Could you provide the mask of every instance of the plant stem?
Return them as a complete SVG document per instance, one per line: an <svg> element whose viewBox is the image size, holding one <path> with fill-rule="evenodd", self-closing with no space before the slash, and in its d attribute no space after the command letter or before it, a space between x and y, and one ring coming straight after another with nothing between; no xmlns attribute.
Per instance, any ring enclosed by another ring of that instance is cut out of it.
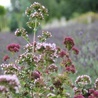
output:
<svg viewBox="0 0 98 98"><path fill-rule="evenodd" d="M37 19L35 19L35 25L34 30L33 41L33 55L34 53L34 44L36 35L37 27Z"/></svg>
<svg viewBox="0 0 98 98"><path fill-rule="evenodd" d="M30 43L24 36L23 38L29 43Z"/></svg>

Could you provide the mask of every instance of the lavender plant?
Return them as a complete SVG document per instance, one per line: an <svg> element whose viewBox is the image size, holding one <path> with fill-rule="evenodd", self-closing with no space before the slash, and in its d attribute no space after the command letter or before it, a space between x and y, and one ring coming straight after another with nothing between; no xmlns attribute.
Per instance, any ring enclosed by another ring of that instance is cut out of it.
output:
<svg viewBox="0 0 98 98"><path fill-rule="evenodd" d="M6 63L7 59L8 60L12 58L7 55L3 57L4 61L5 61L1 66L3 70L3 75L0 75L0 92L2 97L7 98L74 98L97 98L98 96L98 90L97 92L98 84L98 78L96 81L93 88L90 84L91 84L91 79L86 75L80 76L76 79L75 84L72 81L69 76L70 74L74 74L76 71L75 65L74 65L70 56L71 52L78 56L79 50L75 47L75 43L73 39L74 38L68 37L65 38L63 43L66 49L62 49L59 47L54 43L47 43L46 40L51 37L52 37L51 33L47 31L42 31L42 35L38 35L38 41L35 40L36 36L37 28L40 24L40 21L44 19L45 15L48 15L48 10L42 5L39 3L35 2L29 7L28 7L25 13L28 16L29 20L27 23L28 27L31 28L34 34L33 38L33 42L30 42L28 34L24 27L16 30L15 35L19 37L20 36L24 38L27 42L27 43L23 48L23 53L19 55L13 63ZM19 52L21 46L19 44L13 43L7 46L7 50L12 53L13 56L15 53ZM73 90L75 95L73 97L68 91L67 93L68 89L69 88ZM57 60L60 59L60 61L58 65ZM89 85L89 87L88 88L85 86Z"/></svg>

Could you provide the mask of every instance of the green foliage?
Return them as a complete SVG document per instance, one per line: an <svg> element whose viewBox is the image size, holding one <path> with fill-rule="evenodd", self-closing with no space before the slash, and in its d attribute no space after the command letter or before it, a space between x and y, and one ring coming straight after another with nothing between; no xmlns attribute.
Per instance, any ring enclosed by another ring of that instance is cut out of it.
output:
<svg viewBox="0 0 98 98"><path fill-rule="evenodd" d="M21 21L22 23L22 27L23 27L30 33L32 33L32 30L28 27L26 23L28 20L28 18L24 16Z"/></svg>
<svg viewBox="0 0 98 98"><path fill-rule="evenodd" d="M82 13L90 11L98 12L98 6L97 8L98 4L98 1L96 0L74 0L76 1L72 0L50 0L52 1L48 0L46 1L44 0L28 0L32 3L35 1L39 2L45 5L48 9L50 14L49 13L50 17L48 18L53 18L54 17L58 18L62 16L64 16L68 19L72 17L70 16L74 15L72 14L76 12L78 13ZM55 10L56 12L54 15Z"/></svg>
<svg viewBox="0 0 98 98"><path fill-rule="evenodd" d="M28 5L29 7L30 3L28 0L11 0L13 10L12 10L10 22L10 29L11 31L15 31L18 26L20 26L26 28L27 31L30 32L32 31L26 26L28 25L24 24L29 20L24 16L24 12ZM22 17L21 18L21 16L22 16ZM13 19L14 19L14 20L13 21Z"/></svg>
<svg viewBox="0 0 98 98"><path fill-rule="evenodd" d="M5 15L6 11L4 7L0 5L0 16L3 15Z"/></svg>
<svg viewBox="0 0 98 98"><path fill-rule="evenodd" d="M48 8L49 12L50 13L48 18L46 18L46 20L50 20L52 18L56 18L54 17L59 18L63 16L64 16L68 19L70 19L73 15L74 13L78 13L80 14L85 12L92 11L97 12L98 10L98 6L97 8L98 4L98 1L96 0L91 1L93 0L74 0L76 1L72 0L50 0L52 1L48 0L11 0L12 5L13 9L13 11L18 12L19 12L23 13L27 6L28 6L32 3L35 2L39 2L44 5ZM57 13L54 13L55 12Z"/></svg>
<svg viewBox="0 0 98 98"><path fill-rule="evenodd" d="M14 12L19 12L20 10L20 1L18 0L11 0L12 7Z"/></svg>
<svg viewBox="0 0 98 98"><path fill-rule="evenodd" d="M4 28L5 24L5 19L4 14L5 16L6 11L4 7L0 5L0 31Z"/></svg>
<svg viewBox="0 0 98 98"><path fill-rule="evenodd" d="M19 24L17 23L19 23L17 19L17 15L14 13L13 13L10 20L9 26L11 31L14 31L18 28Z"/></svg>
<svg viewBox="0 0 98 98"><path fill-rule="evenodd" d="M17 12L15 13L20 14L24 16L24 12L27 7L32 3L34 2L38 2L46 6L47 7L50 14L49 13L49 17L48 18L47 16L45 21L48 21L54 18L58 18L58 19L62 17L63 16L64 18L65 16L67 20L68 19L81 15L83 13L90 11L97 12L98 10L98 6L97 8L98 4L98 1L96 0L91 1L93 0L74 0L76 1L72 0L50 0L52 1L48 0L11 0L13 10L11 11L13 12ZM26 27L26 28L28 32L30 31L31 33L30 29L23 23L27 22L27 19L24 17L20 18L22 19L18 19L19 24L21 24L21 26ZM12 12L11 14L13 14Z"/></svg>
<svg viewBox="0 0 98 98"><path fill-rule="evenodd" d="M72 0L65 0L66 6L64 7L65 9L65 15L69 16L66 18L70 18L70 15L71 17L73 13L77 12L78 13L82 13L90 11L98 12L98 6L97 8L98 4L98 1L96 0L74 0L76 1Z"/></svg>

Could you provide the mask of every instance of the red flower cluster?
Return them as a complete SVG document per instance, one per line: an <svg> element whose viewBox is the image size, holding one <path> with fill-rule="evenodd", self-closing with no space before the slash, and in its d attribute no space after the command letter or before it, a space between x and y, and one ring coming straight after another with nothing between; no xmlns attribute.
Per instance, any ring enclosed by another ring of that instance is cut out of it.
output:
<svg viewBox="0 0 98 98"><path fill-rule="evenodd" d="M74 40L70 37L66 37L64 41L64 43L67 49L69 50L73 49L72 48L75 44L74 45Z"/></svg>
<svg viewBox="0 0 98 98"><path fill-rule="evenodd" d="M79 50L75 47L73 46L75 45L74 40L70 37L66 37L64 41L65 47L69 50L71 50L72 49L76 55L79 54Z"/></svg>
<svg viewBox="0 0 98 98"><path fill-rule="evenodd" d="M66 67L66 71L74 73L76 72L75 66L73 65L68 66Z"/></svg>
<svg viewBox="0 0 98 98"><path fill-rule="evenodd" d="M65 50L61 50L59 54L59 56L63 58L65 56L69 57L67 56L69 56L67 52Z"/></svg>
<svg viewBox="0 0 98 98"><path fill-rule="evenodd" d="M72 63L71 59L70 58L66 58L68 59L63 60L62 64L65 66L65 70L68 72L76 73L74 72L76 72L76 68L75 67Z"/></svg>
<svg viewBox="0 0 98 98"><path fill-rule="evenodd" d="M77 56L79 54L79 50L75 47L72 48L72 49Z"/></svg>
<svg viewBox="0 0 98 98"><path fill-rule="evenodd" d="M87 93L83 94L82 95L82 91L81 94L75 95L74 98L98 98L98 90L93 89L89 89Z"/></svg>
<svg viewBox="0 0 98 98"><path fill-rule="evenodd" d="M6 54L3 58L3 61L6 61L11 58L7 55Z"/></svg>
<svg viewBox="0 0 98 98"><path fill-rule="evenodd" d="M69 37L66 37L64 40L65 47L67 48L65 52L65 50L60 50L59 54L60 55L58 56L63 58L62 66L63 64L65 66L65 70L68 72L75 73L76 72L76 68L75 67L72 63L71 59L69 57L70 52L68 51L72 50L77 56L79 54L79 50L75 47L74 48L75 44L73 38Z"/></svg>
<svg viewBox="0 0 98 98"><path fill-rule="evenodd" d="M75 95L74 98L85 98L83 95L79 94L80 95Z"/></svg>
<svg viewBox="0 0 98 98"><path fill-rule="evenodd" d="M20 46L19 44L11 43L13 44L9 44L7 47L8 51L13 52L19 52Z"/></svg>
<svg viewBox="0 0 98 98"><path fill-rule="evenodd" d="M89 90L90 96L87 98L98 98L98 90L90 89Z"/></svg>

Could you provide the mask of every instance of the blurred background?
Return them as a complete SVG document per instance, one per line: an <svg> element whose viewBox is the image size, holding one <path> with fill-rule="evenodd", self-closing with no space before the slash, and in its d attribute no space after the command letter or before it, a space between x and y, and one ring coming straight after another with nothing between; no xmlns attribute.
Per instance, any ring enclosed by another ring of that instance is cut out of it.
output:
<svg viewBox="0 0 98 98"><path fill-rule="evenodd" d="M33 37L32 30L29 29L25 24L28 19L25 15L24 13L26 8L31 4L34 2L39 2L45 6L49 11L49 15L50 16L46 17L46 20L42 22L42 25L39 29L37 33L39 35L42 29L45 30L52 32L53 37L49 40L48 41L52 43L53 42L54 42L61 47L63 47L63 41L64 37L69 36L73 37L76 43L76 46L79 48L80 52L78 56L77 57L73 55L72 56L72 57L77 68L78 70L76 75L75 73L75 76L83 74L87 74L91 76L93 79L97 78L98 74L98 0L0 0L0 63L4 62L2 60L2 59L5 54L9 54L10 55L7 51L6 53L6 48L7 44L14 43L14 42L23 45L25 44L25 42L22 38L18 38L14 36L14 32L18 27L22 27L26 28L29 33L29 35L31 40L31 42Z"/></svg>

